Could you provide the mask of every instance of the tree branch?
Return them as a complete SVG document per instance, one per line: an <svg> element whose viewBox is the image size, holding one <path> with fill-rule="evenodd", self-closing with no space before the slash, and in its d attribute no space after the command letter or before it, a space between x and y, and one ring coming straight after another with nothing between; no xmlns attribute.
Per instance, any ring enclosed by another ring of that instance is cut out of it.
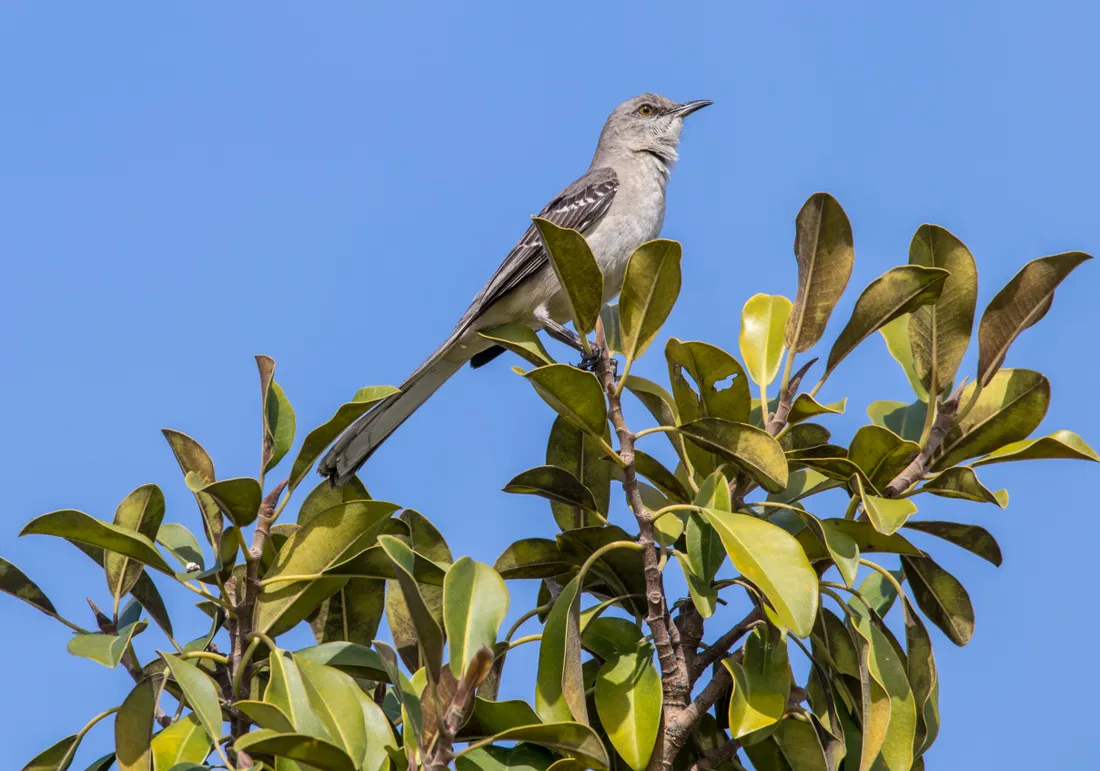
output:
<svg viewBox="0 0 1100 771"><path fill-rule="evenodd" d="M718 668L714 676L690 705L683 709L670 721L665 724L663 753L666 765L670 766L682 746L690 736L696 724L718 699L732 684L732 679L727 669L723 666Z"/></svg>
<svg viewBox="0 0 1100 771"><path fill-rule="evenodd" d="M732 739L717 749L708 753L704 753L705 756L689 767L688 771L710 771L733 757L742 746L740 741Z"/></svg>
<svg viewBox="0 0 1100 771"><path fill-rule="evenodd" d="M711 646L696 657L691 673L691 679L693 683L713 664L725 656L734 645L756 624L764 618L758 606L740 622L715 641Z"/></svg>
<svg viewBox="0 0 1100 771"><path fill-rule="evenodd" d="M923 477L930 459L939 448L954 424L964 383L963 382L956 390L940 407L928 437L927 443L918 456L883 489L883 496L889 498L894 498L906 491Z"/></svg>

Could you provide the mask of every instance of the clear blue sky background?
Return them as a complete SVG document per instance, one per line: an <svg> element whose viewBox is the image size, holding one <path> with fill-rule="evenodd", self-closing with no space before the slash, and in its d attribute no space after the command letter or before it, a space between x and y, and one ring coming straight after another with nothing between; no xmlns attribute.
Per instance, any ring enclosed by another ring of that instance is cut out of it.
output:
<svg viewBox="0 0 1100 771"><path fill-rule="evenodd" d="M256 473L260 429L253 353L272 354L304 435L364 384L396 384L438 343L539 207L587 167L600 124L618 101L651 89L677 100L712 98L716 105L690 119L672 186L664 235L684 242L682 299L663 332L736 349L739 311L751 293L794 293L793 217L807 195L822 188L838 196L854 223L857 261L850 288L829 329L832 339L865 283L906 258L909 238L922 221L941 223L966 240L980 263L980 306L1030 258L1072 249L1100 250L1096 7L1083 3L780 4L710 4L707 11L661 3L422 3L257 3L48 4L13 1L0 4L0 407L2 411L0 552L38 580L66 615L90 624L82 596L105 597L101 573L67 543L40 537L15 539L23 522L45 511L74 506L106 520L133 486L156 481L168 495L169 519L198 528L194 503L158 430L169 425L201 439L224 477ZM998 536L1006 555L1002 569L942 546L942 562L966 581L978 614L974 641L960 650L935 632L944 728L929 758L933 768L1033 768L1039 752L1050 767L1083 768L1091 762L1092 714L1077 708L1095 637L1095 544L1100 534L1090 490L1100 478L1092 465L1045 462L991 468L983 475L992 487L1012 486L1009 510L936 500L923 502L921 516L979 521ZM501 359L481 371L464 370L376 456L363 476L375 496L418 508L442 526L455 552L490 562L516 537L556 530L545 503L496 492L516 472L541 463L551 412ZM66 655L67 629L8 597L0 601L4 699L0 704L1 766L11 769L122 698L131 686L124 674ZM1043 429L1071 428L1100 444L1100 417L1081 400L1094 377L1100 265L1087 265L1060 291L1052 313L1013 347L1008 364L1043 370L1052 380L1054 401ZM907 383L876 336L848 360L822 395L851 397L849 414L831 424L839 438L851 436L871 398L909 398ZM161 583L184 637L199 636L205 624L185 592ZM530 658L516 657L510 694L531 696ZM107 750L112 732L104 724L87 741L76 768ZM662 340L639 371L660 376ZM516 593L516 609L534 598L526 585Z"/></svg>

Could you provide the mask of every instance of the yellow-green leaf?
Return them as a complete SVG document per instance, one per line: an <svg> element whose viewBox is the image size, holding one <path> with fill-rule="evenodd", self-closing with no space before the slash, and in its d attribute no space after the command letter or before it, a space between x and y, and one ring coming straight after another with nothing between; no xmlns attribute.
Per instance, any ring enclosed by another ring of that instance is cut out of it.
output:
<svg viewBox="0 0 1100 771"><path fill-rule="evenodd" d="M122 555L168 575L175 575L170 567L164 560L150 539L135 531L99 521L82 512L74 510L61 510L42 515L31 520L20 532L20 536L31 534L52 535Z"/></svg>
<svg viewBox="0 0 1100 771"><path fill-rule="evenodd" d="M152 737L151 746L154 771L170 771L178 764L194 763L201 764L209 754L213 745L194 713L185 716Z"/></svg>
<svg viewBox="0 0 1100 771"><path fill-rule="evenodd" d="M646 645L639 649L613 657L605 662L597 675L595 685L595 703L602 725L615 749L632 770L643 771L650 760L661 719L662 705L661 679L652 662L652 646Z"/></svg>
<svg viewBox="0 0 1100 771"><path fill-rule="evenodd" d="M479 331L479 335L515 353L536 367L555 363L553 359L545 349L537 334L529 326L512 324L506 324Z"/></svg>
<svg viewBox="0 0 1100 771"><path fill-rule="evenodd" d="M553 364L534 369L525 375L542 398L557 412L579 428L596 438L602 438L606 431L607 417L605 395L596 375L565 364Z"/></svg>
<svg viewBox="0 0 1100 771"><path fill-rule="evenodd" d="M740 738L752 732L776 723L784 713L787 705L792 679L785 640L773 629L758 626L750 633L744 645L743 658L739 664L727 658L722 662L733 677L734 685L729 707L729 728L733 738Z"/></svg>
<svg viewBox="0 0 1100 771"><path fill-rule="evenodd" d="M550 261L569 302L576 330L581 335L586 335L593 330L603 303L604 286L602 273L584 237L575 230L560 227L545 219L535 217L534 219L550 257Z"/></svg>
<svg viewBox="0 0 1100 771"><path fill-rule="evenodd" d="M606 749L596 732L587 725L575 722L555 722L538 725L528 725L509 729L477 742L472 743L458 754L460 759L470 752L498 742L527 742L551 749L563 755L582 761L595 771L605 771L610 763Z"/></svg>
<svg viewBox="0 0 1100 771"><path fill-rule="evenodd" d="M908 498L884 498L868 493L863 484L862 480L856 475L856 483L865 511L876 530L885 535L892 535L906 522L909 517L917 511L916 505Z"/></svg>
<svg viewBox="0 0 1100 771"><path fill-rule="evenodd" d="M1007 490L992 492L980 482L972 468L965 466L955 466L944 471L927 480L917 491L930 493L939 496L981 502L993 503L1004 509L1008 503L1008 495Z"/></svg>
<svg viewBox="0 0 1100 771"><path fill-rule="evenodd" d="M378 537L378 543L390 558L397 570L397 580L414 625L425 665L436 683L439 679L442 662L444 642L443 632L419 590L415 575L415 554L407 544L393 536L384 535Z"/></svg>
<svg viewBox="0 0 1100 771"><path fill-rule="evenodd" d="M918 441L923 431L927 410L926 402L919 400L911 404L896 401L882 400L872 402L867 408L867 413L874 424L888 429L903 439L911 441Z"/></svg>
<svg viewBox="0 0 1100 771"><path fill-rule="evenodd" d="M141 620L119 629L117 634L77 634L68 641L67 648L69 653L95 661L109 668L117 667L127 647L135 635L141 633L147 626L148 622Z"/></svg>
<svg viewBox="0 0 1100 771"><path fill-rule="evenodd" d="M167 664L173 678L182 690L184 698L212 742L218 743L222 735L222 716L218 698L219 689L210 676L200 669L171 654L160 652L161 656Z"/></svg>
<svg viewBox="0 0 1100 771"><path fill-rule="evenodd" d="M535 699L535 708L540 718L548 723L577 720L584 723L588 721L580 656L579 595L579 584L576 576L560 592L545 622L539 653Z"/></svg>
<svg viewBox="0 0 1100 771"><path fill-rule="evenodd" d="M115 742L116 758L120 771L153 771L153 755L151 747L155 710L162 678L147 677L135 686L123 702L115 718Z"/></svg>
<svg viewBox="0 0 1100 771"><path fill-rule="evenodd" d="M786 488L788 477L787 460L782 448L767 432L747 424L734 422L720 418L703 418L680 427L680 432L699 446L738 466L769 492L780 492Z"/></svg>
<svg viewBox="0 0 1100 771"><path fill-rule="evenodd" d="M785 297L776 295L757 294L749 299L742 310L739 343L741 354L750 377L759 385L769 385L777 376L784 349L784 332L792 307L791 301Z"/></svg>
<svg viewBox="0 0 1100 771"><path fill-rule="evenodd" d="M275 380L271 378L264 401L265 429L265 456L268 456L264 468L265 473L275 467L289 451L295 437L296 420L294 411L282 388Z"/></svg>
<svg viewBox="0 0 1100 771"><path fill-rule="evenodd" d="M451 671L457 678L462 676L466 666L477 651L483 646L491 649L509 606L509 593L501 576L492 568L463 556L449 568L443 586L443 609L446 633L448 638Z"/></svg>
<svg viewBox="0 0 1100 771"><path fill-rule="evenodd" d="M1100 462L1100 457L1079 435L1067 430L1059 430L1048 436L1009 443L975 461L972 465L977 466L1010 461L1041 459L1073 459Z"/></svg>
<svg viewBox="0 0 1100 771"><path fill-rule="evenodd" d="M643 243L634 251L627 264L619 302L622 347L628 366L643 354L650 345L675 304L681 285L680 263L682 252L679 242L663 239Z"/></svg>
<svg viewBox="0 0 1100 771"><path fill-rule="evenodd" d="M223 514L238 527L245 527L251 524L257 517L263 494L259 483L256 479L246 477L217 481L203 488L202 492L214 500Z"/></svg>
<svg viewBox="0 0 1100 771"><path fill-rule="evenodd" d="M343 749L330 742L312 736L297 734L280 734L257 732L251 732L236 740L234 747L251 755L269 755L299 762L322 771L356 771L356 765Z"/></svg>
<svg viewBox="0 0 1100 771"><path fill-rule="evenodd" d="M904 314L889 322L878 330L884 339L889 352L902 368L915 394L921 402L926 402L928 398L928 392L917 373L913 358L913 352L910 341L910 327L912 314Z"/></svg>
<svg viewBox="0 0 1100 771"><path fill-rule="evenodd" d="M807 393L800 393L795 398L788 416L787 422L792 425L822 414L844 414L846 406L847 397L831 404L821 404Z"/></svg>
<svg viewBox="0 0 1100 771"><path fill-rule="evenodd" d="M117 508L113 525L139 533L152 542L156 537L165 513L165 501L163 493L156 484L149 484L139 487L126 496ZM104 555L104 566L108 586L116 600L127 594L132 590L143 570L143 565L113 551L107 551Z"/></svg>

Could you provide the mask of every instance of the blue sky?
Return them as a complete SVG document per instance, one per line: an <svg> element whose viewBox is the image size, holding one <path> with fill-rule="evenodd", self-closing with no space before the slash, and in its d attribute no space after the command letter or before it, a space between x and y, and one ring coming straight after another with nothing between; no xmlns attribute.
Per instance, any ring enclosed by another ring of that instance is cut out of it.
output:
<svg viewBox="0 0 1100 771"><path fill-rule="evenodd" d="M644 91L717 103L688 120L663 235L683 241L685 274L680 303L638 373L661 377L663 337L700 338L736 352L740 307L752 293L794 293L793 217L808 194L827 189L845 206L855 229L857 266L827 338L839 331L860 288L906 258L910 236L926 220L948 227L970 246L980 267L980 307L1030 258L1073 249L1097 252L1100 115L1095 98L1097 8L1086 3L758 4L709 4L707 11L654 2L453 4L244 2L217 7L191 3L49 5L14 1L0 5L0 367L2 517L0 553L32 575L67 616L87 622L83 594L104 598L102 574L65 542L15 536L26 519L71 506L108 520L126 492L147 481L162 485L170 519L198 528L194 505L158 429L173 426L200 439L225 477L256 473L260 429L253 353L272 354L303 435L364 384L397 384L443 337L537 209L587 167L601 123L617 102ZM993 467L982 477L1013 494L1008 511L940 500L923 503L921 516L979 522L995 533L1006 555L1002 569L942 546L940 560L966 583L977 610L977 634L965 650L935 634L944 726L928 761L935 767L1032 768L1036 759L1009 738L1025 726L1051 767L1085 767L1093 720L1075 708L1094 635L1095 505L1079 495L1099 480L1097 468L1065 461ZM381 450L362 475L374 495L419 509L441 526L455 551L490 563L515 537L555 531L545 503L497 492L516 472L541 463L552 414L502 358L484 370L461 372ZM126 675L66 655L64 627L8 597L0 609L6 698L0 705L0 739L7 765L22 762L126 695ZM1086 265L1060 290L1053 311L1014 346L1007 363L1047 373L1055 396L1043 430L1071 428L1100 444L1100 415L1075 401L1098 371L1090 334L1100 321L1098 265ZM877 336L847 359L822 396L850 396L848 415L830 424L838 438L850 437L872 398L908 399L908 386ZM198 637L204 622L183 591L161 584L179 625ZM74 768L107 751L112 734L106 724L90 735ZM531 696L529 669L517 654L510 694ZM533 585L515 592L513 617L533 599Z"/></svg>

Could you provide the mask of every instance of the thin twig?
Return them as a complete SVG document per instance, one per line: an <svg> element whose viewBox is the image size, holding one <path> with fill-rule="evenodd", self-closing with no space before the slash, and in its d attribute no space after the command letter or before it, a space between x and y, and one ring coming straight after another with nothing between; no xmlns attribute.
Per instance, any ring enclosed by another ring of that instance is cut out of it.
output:
<svg viewBox="0 0 1100 771"><path fill-rule="evenodd" d="M758 606L737 624L718 639L711 646L696 657L691 678L693 683L713 664L725 656L735 644L757 624L764 618Z"/></svg>

